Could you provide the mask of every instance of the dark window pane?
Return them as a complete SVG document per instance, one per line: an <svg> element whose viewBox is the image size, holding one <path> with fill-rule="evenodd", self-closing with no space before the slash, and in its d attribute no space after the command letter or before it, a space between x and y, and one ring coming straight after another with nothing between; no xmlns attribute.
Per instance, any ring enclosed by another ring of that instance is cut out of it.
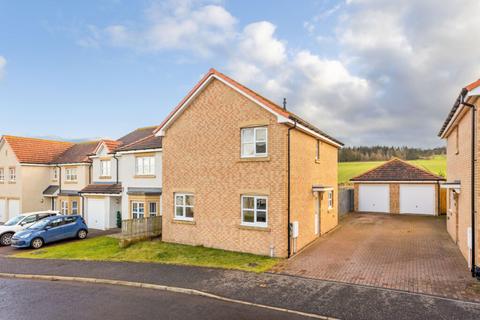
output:
<svg viewBox="0 0 480 320"><path fill-rule="evenodd" d="M264 198L260 198L258 199L257 200L257 209L262 210L266 210L266 199Z"/></svg>
<svg viewBox="0 0 480 320"><path fill-rule="evenodd" d="M243 220L244 222L253 223L254 221L254 211L244 210L243 213Z"/></svg>
<svg viewBox="0 0 480 320"><path fill-rule="evenodd" d="M186 200L186 205L193 206L194 204L194 196L192 195L187 195L185 196Z"/></svg>
<svg viewBox="0 0 480 320"><path fill-rule="evenodd" d="M258 153L263 154L261 153L266 153L266 143L264 142L257 142L256 145L256 153Z"/></svg>
<svg viewBox="0 0 480 320"><path fill-rule="evenodd" d="M266 221L266 211L257 211L257 222L260 222L265 223Z"/></svg>
<svg viewBox="0 0 480 320"><path fill-rule="evenodd" d="M194 209L190 207L186 207L188 208L185 208L185 216L189 218L193 218L194 214Z"/></svg>
<svg viewBox="0 0 480 320"><path fill-rule="evenodd" d="M176 216L178 216L182 217L183 215L183 207L176 207Z"/></svg>

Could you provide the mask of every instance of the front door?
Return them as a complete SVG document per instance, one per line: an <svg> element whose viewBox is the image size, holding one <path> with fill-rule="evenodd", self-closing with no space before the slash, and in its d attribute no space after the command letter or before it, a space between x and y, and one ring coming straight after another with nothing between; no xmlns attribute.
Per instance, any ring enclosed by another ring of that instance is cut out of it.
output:
<svg viewBox="0 0 480 320"><path fill-rule="evenodd" d="M314 221L315 231L315 235L319 235L320 233L320 220L321 202L321 193L317 192L317 196L315 199L315 204L316 202L315 208Z"/></svg>

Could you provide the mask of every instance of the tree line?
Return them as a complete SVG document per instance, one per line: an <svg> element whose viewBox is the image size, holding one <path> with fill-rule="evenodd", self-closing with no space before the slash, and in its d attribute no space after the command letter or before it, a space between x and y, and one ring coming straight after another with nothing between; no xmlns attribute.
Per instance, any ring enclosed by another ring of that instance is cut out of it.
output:
<svg viewBox="0 0 480 320"><path fill-rule="evenodd" d="M436 155L446 155L446 148L442 147L427 149L405 147L381 146L361 146L359 147L345 147L339 150L339 162L364 161L383 161L390 160L393 156L404 160L412 160L429 158Z"/></svg>

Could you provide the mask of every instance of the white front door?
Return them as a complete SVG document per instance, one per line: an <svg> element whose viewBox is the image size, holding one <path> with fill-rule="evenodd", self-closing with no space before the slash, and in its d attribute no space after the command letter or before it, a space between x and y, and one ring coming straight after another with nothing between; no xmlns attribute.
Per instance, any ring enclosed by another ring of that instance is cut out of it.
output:
<svg viewBox="0 0 480 320"><path fill-rule="evenodd" d="M320 230L320 214L321 204L320 206L321 201L321 197L320 193L317 193L317 198L315 198L316 205L315 208L314 220L315 235L318 235Z"/></svg>
<svg viewBox="0 0 480 320"><path fill-rule="evenodd" d="M5 222L7 221L6 212L6 200L4 199L0 199L0 222Z"/></svg>
<svg viewBox="0 0 480 320"><path fill-rule="evenodd" d="M435 185L406 184L402 184L400 187L400 214L414 214L435 215Z"/></svg>
<svg viewBox="0 0 480 320"><path fill-rule="evenodd" d="M8 202L8 217L9 219L16 216L20 214L20 201L18 200L9 199Z"/></svg>
<svg viewBox="0 0 480 320"><path fill-rule="evenodd" d="M358 207L359 212L369 212L390 213L390 193L388 184L382 185L377 185L359 184Z"/></svg>
<svg viewBox="0 0 480 320"><path fill-rule="evenodd" d="M106 203L105 199L99 199L87 198L87 227L94 229L99 229L103 230L107 229L106 224L105 217L107 213L106 210Z"/></svg>

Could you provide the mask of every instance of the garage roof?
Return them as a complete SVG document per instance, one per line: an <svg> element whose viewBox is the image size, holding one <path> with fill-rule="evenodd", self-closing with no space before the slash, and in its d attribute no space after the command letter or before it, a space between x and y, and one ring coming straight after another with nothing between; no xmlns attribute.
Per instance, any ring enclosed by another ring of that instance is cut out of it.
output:
<svg viewBox="0 0 480 320"><path fill-rule="evenodd" d="M397 158L393 158L385 163L358 176L349 180L353 182L362 182L383 181L387 182L392 181L444 181L445 179L428 171L415 166L407 162Z"/></svg>

